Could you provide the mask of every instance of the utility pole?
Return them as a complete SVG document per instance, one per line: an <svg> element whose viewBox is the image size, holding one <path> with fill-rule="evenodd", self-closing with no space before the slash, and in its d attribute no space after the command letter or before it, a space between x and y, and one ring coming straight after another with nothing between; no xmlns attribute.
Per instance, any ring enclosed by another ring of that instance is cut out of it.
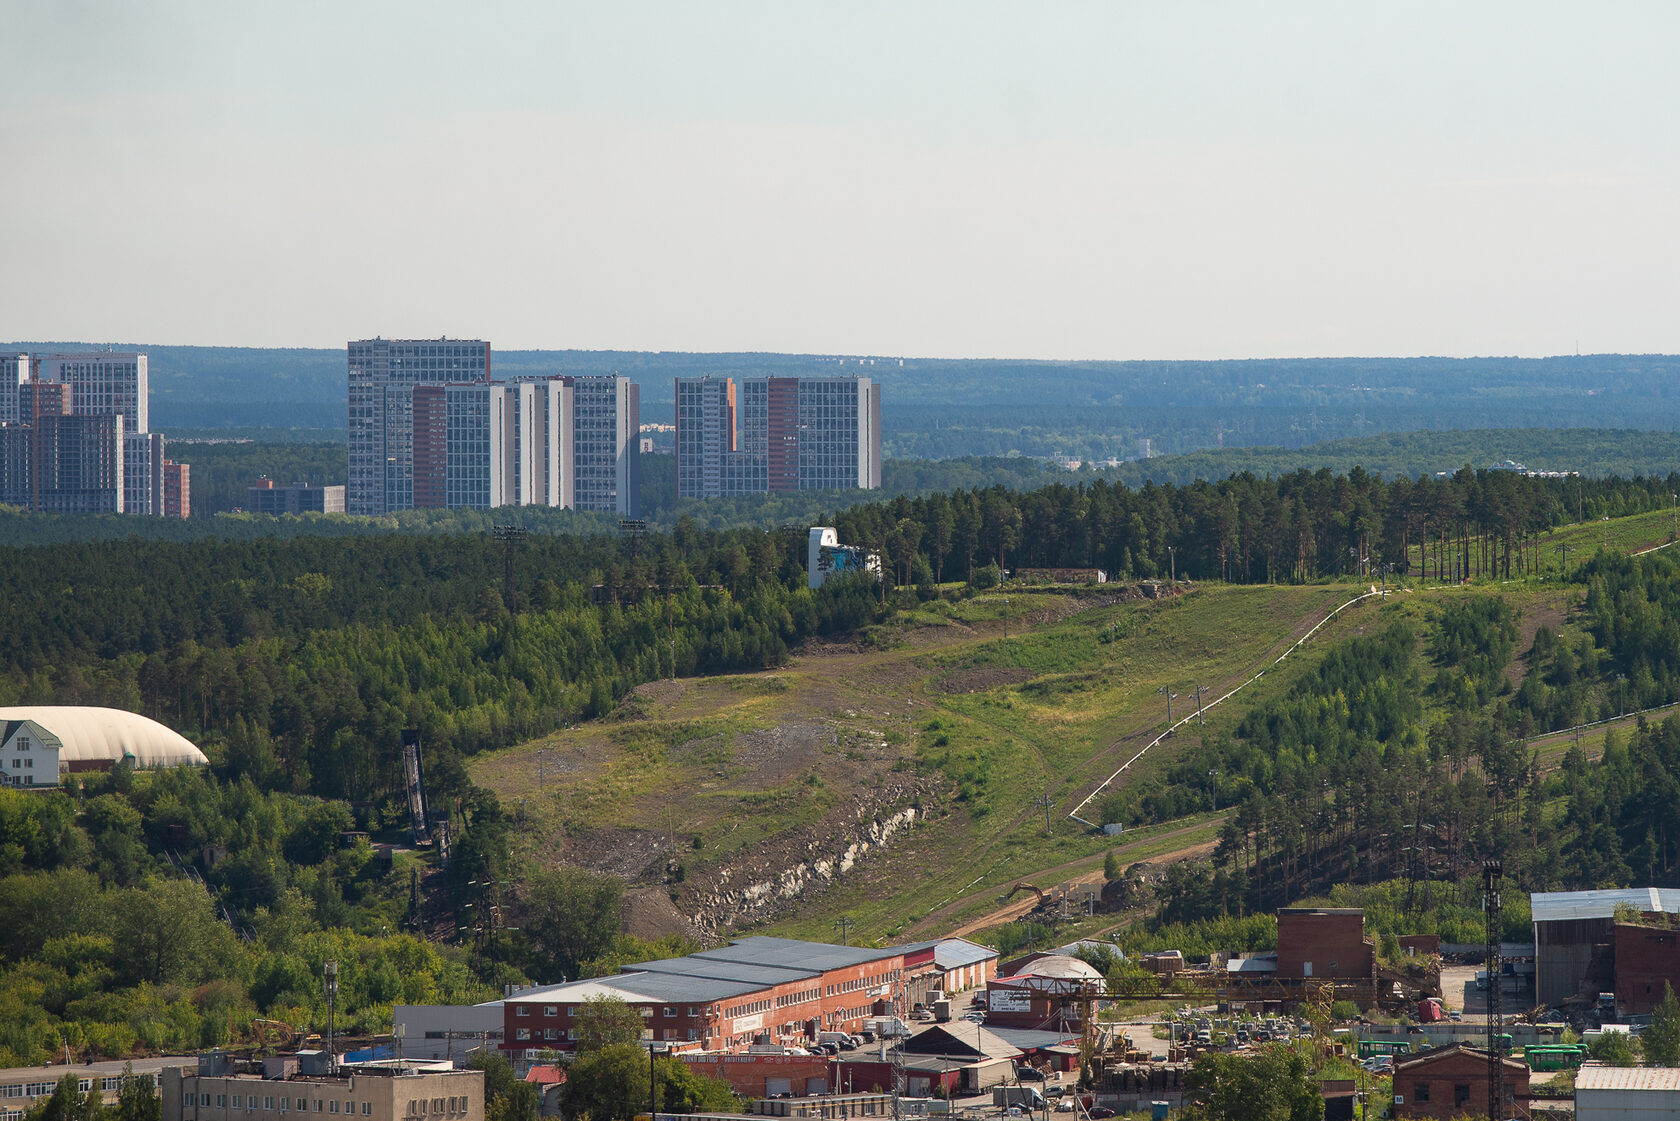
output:
<svg viewBox="0 0 1680 1121"><path fill-rule="evenodd" d="M338 984L338 968L336 960L328 960L324 966L325 988L327 998L329 1015L328 1028L328 1075L336 1074L335 1031L335 1001Z"/></svg>
<svg viewBox="0 0 1680 1121"><path fill-rule="evenodd" d="M1009 607L1009 601L1008 597L1003 597L1003 605L1004 609L1003 616L1003 622L1004 638L1008 639Z"/></svg>
<svg viewBox="0 0 1680 1121"><path fill-rule="evenodd" d="M1044 809L1046 825L1046 833L1050 832L1051 828L1051 823L1050 812L1053 805L1053 801L1047 792L1035 803Z"/></svg>
<svg viewBox="0 0 1680 1121"><path fill-rule="evenodd" d="M1167 549L1169 553L1170 577L1170 583L1171 587L1176 588L1176 546L1168 545Z"/></svg>
<svg viewBox="0 0 1680 1121"><path fill-rule="evenodd" d="M651 1118L657 1116L657 1092L655 1058L655 1047L654 1042L650 1040L649 1049L650 1103L649 1114Z"/></svg>
<svg viewBox="0 0 1680 1121"><path fill-rule="evenodd" d="M544 773L543 769L545 749L538 749L537 754L537 774L539 786L539 792L542 791L544 783Z"/></svg>
<svg viewBox="0 0 1680 1121"><path fill-rule="evenodd" d="M1220 773L1217 769L1209 771L1210 781L1210 789L1213 807L1213 812L1217 814L1217 780Z"/></svg>
<svg viewBox="0 0 1680 1121"><path fill-rule="evenodd" d="M1486 957L1486 969L1488 976L1488 1072L1489 1086L1488 1121L1504 1121L1504 1070L1503 1066L1501 948L1503 930L1501 905L1502 863L1497 859L1485 861L1483 865Z"/></svg>
<svg viewBox="0 0 1680 1121"><path fill-rule="evenodd" d="M1556 550L1562 553L1563 561L1562 578L1567 578L1567 565L1569 546L1566 542L1556 546Z"/></svg>
<svg viewBox="0 0 1680 1121"><path fill-rule="evenodd" d="M855 923L849 917L843 916L835 920L834 927L840 931L842 939L842 946L849 946L849 932Z"/></svg>
<svg viewBox="0 0 1680 1121"><path fill-rule="evenodd" d="M528 536L528 532L524 527L511 524L495 524L492 531L494 539L504 543L506 548L504 591L504 604L510 613L515 612L515 547Z"/></svg>
<svg viewBox="0 0 1680 1121"><path fill-rule="evenodd" d="M1156 693L1165 695L1167 706L1168 731L1170 731L1173 723L1172 710L1172 701L1177 695L1171 691L1170 686L1162 686L1157 688Z"/></svg>
<svg viewBox="0 0 1680 1121"><path fill-rule="evenodd" d="M1204 686L1198 684L1195 688L1195 695L1197 703L1197 708L1198 724L1205 726L1205 722L1204 711L1202 702L1204 695L1210 691Z"/></svg>

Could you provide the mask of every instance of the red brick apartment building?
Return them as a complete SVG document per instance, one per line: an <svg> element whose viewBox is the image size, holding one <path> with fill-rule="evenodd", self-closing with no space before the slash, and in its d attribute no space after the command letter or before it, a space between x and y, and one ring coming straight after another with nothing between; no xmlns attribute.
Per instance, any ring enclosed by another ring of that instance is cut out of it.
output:
<svg viewBox="0 0 1680 1121"><path fill-rule="evenodd" d="M1296 980L1310 978L1345 979L1372 982L1375 971L1375 945L1365 936L1362 908L1284 908L1277 911L1278 978Z"/></svg>
<svg viewBox="0 0 1680 1121"><path fill-rule="evenodd" d="M686 957L627 965L621 974L534 989L512 995L504 1001L504 1051L567 1050L576 1048L576 1017L586 1000L606 996L620 998L642 1015L646 1040L710 1050L727 1050L752 1043L763 1033L777 1040L804 1037L818 1030L856 1030L875 1013L877 1001L891 1006L900 995L908 958L933 957L934 943L915 947L857 948L755 936Z"/></svg>
<svg viewBox="0 0 1680 1121"><path fill-rule="evenodd" d="M1469 1115L1486 1115L1488 1102L1488 1052L1459 1043L1446 1047L1425 1051L1396 1063L1393 1074L1394 1111L1397 1118L1432 1118L1447 1119ZM1505 1117L1530 1118L1529 1088L1530 1072L1524 1063L1507 1057L1501 1060L1504 1067Z"/></svg>

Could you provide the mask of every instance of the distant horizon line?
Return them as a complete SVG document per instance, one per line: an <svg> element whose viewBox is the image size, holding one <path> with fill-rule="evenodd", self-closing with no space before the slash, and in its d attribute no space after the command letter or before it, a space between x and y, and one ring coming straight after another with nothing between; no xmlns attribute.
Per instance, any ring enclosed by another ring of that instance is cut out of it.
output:
<svg viewBox="0 0 1680 1121"><path fill-rule="evenodd" d="M786 358L930 363L953 362L1015 362L1052 365L1087 364L1151 364L1174 363L1217 364L1258 362L1439 361L1503 361L1540 362L1561 359L1620 358L1680 358L1680 352L1599 351L1533 355L1509 354L1410 354L1274 355L1212 358L1198 357L1148 357L1114 358L1084 357L949 356L826 351L645 349L570 347L505 347L498 350L493 340L463 336L436 336L435 342L489 342L493 354L571 354ZM95 342L62 340L0 342L0 351L63 348L82 348L92 351L145 351L152 349L337 352L346 350L349 343L386 338L378 335L350 341L341 346L261 345L194 343L171 343ZM433 341L433 336L411 337L390 336L389 341Z"/></svg>

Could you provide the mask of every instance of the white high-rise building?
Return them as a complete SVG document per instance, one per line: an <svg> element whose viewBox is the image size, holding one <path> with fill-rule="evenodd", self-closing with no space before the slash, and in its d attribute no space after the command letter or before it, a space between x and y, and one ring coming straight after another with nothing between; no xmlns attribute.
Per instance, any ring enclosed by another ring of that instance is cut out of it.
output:
<svg viewBox="0 0 1680 1121"><path fill-rule="evenodd" d="M480 383L446 386L447 469L446 480L446 504L448 508L489 509L514 504L516 461L516 396L513 387Z"/></svg>
<svg viewBox="0 0 1680 1121"><path fill-rule="evenodd" d="M96 352L98 353L48 355L41 367L42 380L72 385L72 416L123 416L125 430L131 432L149 432L149 380L146 355L132 352Z"/></svg>
<svg viewBox="0 0 1680 1121"><path fill-rule="evenodd" d="M0 355L0 424L22 422L20 387L31 379L38 363L28 354L15 355Z"/></svg>
<svg viewBox="0 0 1680 1121"><path fill-rule="evenodd" d="M513 504L572 508L574 503L575 388L566 379L523 379L512 385L516 395L515 430L515 470Z"/></svg>
<svg viewBox="0 0 1680 1121"><path fill-rule="evenodd" d="M574 508L581 511L596 511L636 517L639 507L636 491L638 479L639 387L630 379L620 375L573 377L575 425L574 461L575 467Z"/></svg>
<svg viewBox="0 0 1680 1121"><path fill-rule="evenodd" d="M348 421L349 465L347 504L349 514L374 515L414 506L414 385L443 385L490 381L491 345L483 340L388 340L376 338L348 343Z"/></svg>

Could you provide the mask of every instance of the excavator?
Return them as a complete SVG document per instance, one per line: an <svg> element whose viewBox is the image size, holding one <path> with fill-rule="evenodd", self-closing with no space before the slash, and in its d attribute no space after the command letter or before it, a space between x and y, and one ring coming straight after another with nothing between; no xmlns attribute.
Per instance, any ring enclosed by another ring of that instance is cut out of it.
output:
<svg viewBox="0 0 1680 1121"><path fill-rule="evenodd" d="M1041 889L1029 883L1018 882L1006 893L998 898L999 904L1006 903L1017 893L1024 890L1029 890L1035 893L1039 904L1043 905L1046 901L1046 893Z"/></svg>
<svg viewBox="0 0 1680 1121"><path fill-rule="evenodd" d="M292 1027L281 1021L257 1018L252 1021L252 1034L257 1047L262 1050L269 1051L285 1048L295 1040L297 1034Z"/></svg>

